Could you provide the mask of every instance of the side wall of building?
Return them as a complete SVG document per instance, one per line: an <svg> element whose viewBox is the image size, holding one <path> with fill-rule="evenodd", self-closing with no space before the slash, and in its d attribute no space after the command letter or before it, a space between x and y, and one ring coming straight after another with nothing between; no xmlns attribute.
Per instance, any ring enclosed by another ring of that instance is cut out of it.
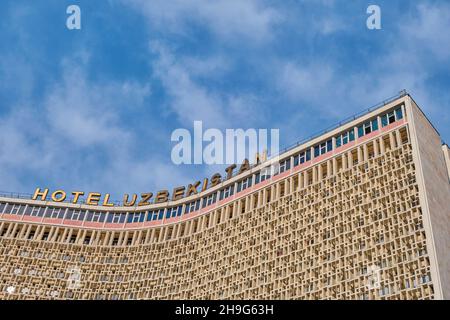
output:
<svg viewBox="0 0 450 320"><path fill-rule="evenodd" d="M435 284L436 298L441 299L450 299L450 194L450 186L448 176L447 167L442 150L442 145L440 137L438 133L412 99L409 99L408 108L412 119L411 134L413 149L413 156L418 167L417 170L420 193L420 199L423 209L425 227L429 243L431 263L435 265L433 284Z"/></svg>
<svg viewBox="0 0 450 320"><path fill-rule="evenodd" d="M448 175L449 179L449 184L450 182L450 150L448 146L449 145L444 144L442 147L444 154L445 161L447 166Z"/></svg>

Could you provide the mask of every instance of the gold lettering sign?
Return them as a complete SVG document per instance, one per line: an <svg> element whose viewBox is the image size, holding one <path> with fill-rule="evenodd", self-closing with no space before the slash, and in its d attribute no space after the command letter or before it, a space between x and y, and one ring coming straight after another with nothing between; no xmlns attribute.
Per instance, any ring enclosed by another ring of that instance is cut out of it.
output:
<svg viewBox="0 0 450 320"><path fill-rule="evenodd" d="M219 173L215 173L211 178L212 179L205 178L201 181L197 181L187 186L181 186L174 188L171 195L168 190L161 190L157 192L153 203L162 203L170 201L176 201L196 194L218 185L222 182L222 177ZM73 197L71 203L76 204L85 202L88 205L111 207L116 205L110 201L111 195L107 192L102 199L102 194L97 192L91 192L86 194L82 191L74 191L70 193ZM63 190L57 190L51 193L50 194L49 188L36 188L31 200L48 201L47 197L49 197L51 201L58 202L64 202L67 198L67 193ZM154 193L149 192L145 193L141 193L139 198L137 194L124 194L123 199L123 206L129 207L136 206L146 206L151 204L151 202ZM245 159L239 168L238 174L242 173L250 169L249 161ZM230 179L233 175L233 171L238 167L235 165L231 165L225 169L226 175L226 179Z"/></svg>

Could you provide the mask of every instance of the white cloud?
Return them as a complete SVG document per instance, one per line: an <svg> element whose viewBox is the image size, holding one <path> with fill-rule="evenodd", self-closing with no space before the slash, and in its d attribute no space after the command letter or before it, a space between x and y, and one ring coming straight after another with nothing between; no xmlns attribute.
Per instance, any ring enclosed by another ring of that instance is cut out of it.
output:
<svg viewBox="0 0 450 320"><path fill-rule="evenodd" d="M203 26L207 28L221 39L227 41L231 40L242 39L254 42L259 42L267 40L273 36L272 27L280 21L281 17L276 10L265 5L263 1L253 0L218 0L214 1L200 0L174 0L170 1L160 0L153 1L137 0L132 0L131 3L136 9L141 11L148 19L148 23L164 32L173 32L181 34L189 34L189 24ZM125 1L126 5L131 1Z"/></svg>
<svg viewBox="0 0 450 320"><path fill-rule="evenodd" d="M150 50L158 56L153 65L155 74L161 81L169 97L169 106L171 111L174 112L182 124L189 127L192 126L194 121L201 120L209 127L222 128L232 128L242 123L250 124L249 120L252 115L255 121L258 116L254 116L256 107L256 100L254 96L246 94L233 93L227 94L203 85L196 81L195 76L199 74L199 68L202 76L206 77L208 73L214 79L215 67L207 66L203 65L199 60L192 57L187 58L189 62L186 66L183 59L179 62L168 47L158 42L152 42L150 45Z"/></svg>
<svg viewBox="0 0 450 320"><path fill-rule="evenodd" d="M448 60L450 57L450 39L448 32L450 29L450 5L446 2L441 2L437 4L418 4L414 13L410 14L404 22L400 24L402 32L410 46L412 41L414 48L421 49L428 49L433 55L441 60Z"/></svg>
<svg viewBox="0 0 450 320"><path fill-rule="evenodd" d="M335 76L333 68L329 65L318 63L303 64L290 61L280 66L280 72L277 79L279 89L283 91L291 100L296 101L317 102L322 100L324 95L329 88L333 85L333 77Z"/></svg>
<svg viewBox="0 0 450 320"><path fill-rule="evenodd" d="M149 91L149 85L125 82L94 83L88 80L82 62L81 66L64 64L62 69L63 79L62 83L54 83L41 102L23 98L25 102L12 108L12 112L3 114L0 118L0 168L1 189L8 191L33 192L29 188L29 181L45 181L46 185L40 187L51 186L92 191L110 192L117 196L125 192L140 192L158 187L164 187L187 180L179 169L161 159L161 155L152 155L135 157L135 152L140 152L142 141L131 127L133 123L121 121L121 115L142 104Z"/></svg>

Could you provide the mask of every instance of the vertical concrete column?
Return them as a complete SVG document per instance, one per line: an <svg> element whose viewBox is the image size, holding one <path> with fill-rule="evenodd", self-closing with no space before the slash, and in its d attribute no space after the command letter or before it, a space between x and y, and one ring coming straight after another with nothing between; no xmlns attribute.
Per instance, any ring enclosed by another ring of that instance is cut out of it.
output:
<svg viewBox="0 0 450 320"><path fill-rule="evenodd" d="M381 136L378 140L379 140L380 146L380 153L383 154L386 152L384 140Z"/></svg>
<svg viewBox="0 0 450 320"><path fill-rule="evenodd" d="M338 173L337 164L337 158L333 158L332 161L332 167L333 175L336 175Z"/></svg>
<svg viewBox="0 0 450 320"><path fill-rule="evenodd" d="M348 168L352 168L353 166L353 156L352 152L347 152L348 160Z"/></svg>
<svg viewBox="0 0 450 320"><path fill-rule="evenodd" d="M392 132L390 132L389 135L390 146L391 148L390 147L391 150L395 148L395 140Z"/></svg>
<svg viewBox="0 0 450 320"><path fill-rule="evenodd" d="M358 163L362 162L364 161L363 150L362 146L358 146L360 147L357 147L357 151Z"/></svg>
<svg viewBox="0 0 450 320"><path fill-rule="evenodd" d="M313 172L313 183L316 183L318 181L317 172L317 167L314 167L312 168Z"/></svg>
<svg viewBox="0 0 450 320"><path fill-rule="evenodd" d="M396 139L397 147L400 147L402 144L400 131L398 130L397 131L396 129L395 134Z"/></svg>
<svg viewBox="0 0 450 320"><path fill-rule="evenodd" d="M303 173L299 173L298 176L298 186L297 190L299 190L303 188L304 188L304 175Z"/></svg>
<svg viewBox="0 0 450 320"><path fill-rule="evenodd" d="M334 175L332 164L332 160L328 160L327 163L327 175L329 176Z"/></svg>
<svg viewBox="0 0 450 320"><path fill-rule="evenodd" d="M365 144L363 146L363 160L366 161L367 161L369 157L368 152L368 146L369 145Z"/></svg>
<svg viewBox="0 0 450 320"><path fill-rule="evenodd" d="M309 173L310 172L306 171L304 173L304 187L305 189L308 185L309 181Z"/></svg>

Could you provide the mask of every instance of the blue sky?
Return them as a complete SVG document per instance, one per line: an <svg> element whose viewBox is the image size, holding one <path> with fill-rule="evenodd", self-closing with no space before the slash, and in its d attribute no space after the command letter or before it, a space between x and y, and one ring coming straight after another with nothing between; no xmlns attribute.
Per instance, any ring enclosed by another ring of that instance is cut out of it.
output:
<svg viewBox="0 0 450 320"><path fill-rule="evenodd" d="M284 1L232 0L203 1L197 0L174 0L44 1L2 0L0 15L0 190L30 193L37 187L56 189L110 192L119 200L123 193L154 191L187 184L222 170L222 167L172 164L170 155L173 144L169 138L175 128L192 128L194 120L203 120L205 128L279 128L281 147L308 136L405 89L409 91L440 132L443 140L450 142L449 110L450 106L450 3L446 1L378 1L288 0ZM371 4L380 5L382 15L382 31L366 29L366 9ZM80 5L82 29L69 31L66 27L66 7L72 4Z"/></svg>

